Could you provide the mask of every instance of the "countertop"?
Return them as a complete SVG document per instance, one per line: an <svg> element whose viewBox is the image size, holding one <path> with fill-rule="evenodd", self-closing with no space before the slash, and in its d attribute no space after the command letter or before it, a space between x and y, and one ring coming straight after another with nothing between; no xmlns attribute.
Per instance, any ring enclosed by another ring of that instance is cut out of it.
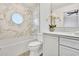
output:
<svg viewBox="0 0 79 59"><path fill-rule="evenodd" d="M71 32L43 32L43 34L48 34L57 35L66 36L75 37L79 38L79 33Z"/></svg>

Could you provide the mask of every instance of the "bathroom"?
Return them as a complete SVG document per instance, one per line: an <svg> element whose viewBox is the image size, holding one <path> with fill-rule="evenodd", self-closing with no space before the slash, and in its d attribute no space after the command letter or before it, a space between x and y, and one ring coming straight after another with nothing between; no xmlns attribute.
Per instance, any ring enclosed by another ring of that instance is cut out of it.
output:
<svg viewBox="0 0 79 59"><path fill-rule="evenodd" d="M0 56L64 56L62 55L67 56L79 56L79 47L78 49L79 41L78 43L79 35L79 17L78 19L79 13L78 14L79 8L79 3L0 3ZM75 44L77 46L71 46ZM64 53L64 51L67 51L67 53ZM66 40L67 39L69 40ZM73 51L70 51L71 50Z"/></svg>

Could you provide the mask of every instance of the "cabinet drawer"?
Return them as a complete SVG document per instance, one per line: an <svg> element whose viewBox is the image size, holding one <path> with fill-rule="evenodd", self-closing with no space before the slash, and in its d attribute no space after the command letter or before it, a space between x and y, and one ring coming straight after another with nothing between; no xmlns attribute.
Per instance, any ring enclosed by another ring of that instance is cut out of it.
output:
<svg viewBox="0 0 79 59"><path fill-rule="evenodd" d="M60 44L68 46L74 48L79 49L79 41L75 39L67 38L60 38Z"/></svg>
<svg viewBox="0 0 79 59"><path fill-rule="evenodd" d="M60 45L60 56L79 56L79 51L77 50L66 47Z"/></svg>
<svg viewBox="0 0 79 59"><path fill-rule="evenodd" d="M57 36L53 35L45 34L47 35L43 35L43 39L48 39L59 38Z"/></svg>

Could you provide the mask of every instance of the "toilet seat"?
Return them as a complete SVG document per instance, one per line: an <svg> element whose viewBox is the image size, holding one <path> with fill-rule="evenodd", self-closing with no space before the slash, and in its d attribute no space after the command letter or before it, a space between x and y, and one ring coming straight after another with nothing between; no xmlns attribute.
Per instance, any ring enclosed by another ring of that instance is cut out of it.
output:
<svg viewBox="0 0 79 59"><path fill-rule="evenodd" d="M30 42L28 46L37 46L41 44L41 42L39 41L32 41L34 42Z"/></svg>

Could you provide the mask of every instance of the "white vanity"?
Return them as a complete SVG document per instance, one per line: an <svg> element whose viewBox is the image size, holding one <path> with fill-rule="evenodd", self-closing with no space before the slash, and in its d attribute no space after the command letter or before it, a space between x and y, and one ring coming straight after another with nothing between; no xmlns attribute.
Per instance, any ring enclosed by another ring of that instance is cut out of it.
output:
<svg viewBox="0 0 79 59"><path fill-rule="evenodd" d="M43 41L44 39L43 43L44 41L43 48L43 55L46 56L79 56L79 36L73 33L61 32L44 32L43 35Z"/></svg>

